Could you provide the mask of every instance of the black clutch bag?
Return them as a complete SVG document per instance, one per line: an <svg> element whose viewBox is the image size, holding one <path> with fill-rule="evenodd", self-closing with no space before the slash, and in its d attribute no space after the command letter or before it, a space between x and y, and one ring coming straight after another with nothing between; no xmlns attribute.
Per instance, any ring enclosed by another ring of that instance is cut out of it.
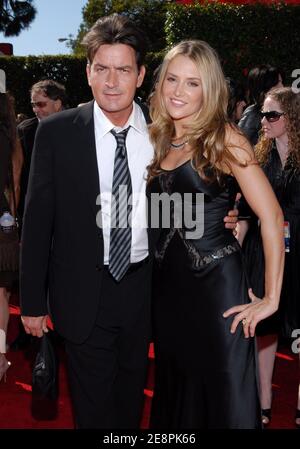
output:
<svg viewBox="0 0 300 449"><path fill-rule="evenodd" d="M55 351L49 333L44 333L43 337L41 338L40 347L35 360L32 373L32 393L34 398L39 399L49 399L53 400L57 399L58 393L58 363Z"/></svg>

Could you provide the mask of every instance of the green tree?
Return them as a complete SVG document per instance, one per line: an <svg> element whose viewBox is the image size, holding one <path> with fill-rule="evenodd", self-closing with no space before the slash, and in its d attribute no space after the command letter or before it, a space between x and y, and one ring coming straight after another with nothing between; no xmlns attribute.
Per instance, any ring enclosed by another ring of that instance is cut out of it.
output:
<svg viewBox="0 0 300 449"><path fill-rule="evenodd" d="M33 0L24 1L10 0L0 0L0 31L3 32L6 37L11 36L18 36L22 30L28 28L30 24L34 19L36 14L36 10L32 2Z"/></svg>
<svg viewBox="0 0 300 449"><path fill-rule="evenodd" d="M77 36L71 44L74 54L80 55L85 53L80 43L83 37L88 30L96 21L100 17L114 13L120 13L125 14L133 20L145 33L148 36L149 50L155 52L163 49L166 45L164 29L166 11L168 2L164 0L89 0L83 10L83 21L80 26Z"/></svg>

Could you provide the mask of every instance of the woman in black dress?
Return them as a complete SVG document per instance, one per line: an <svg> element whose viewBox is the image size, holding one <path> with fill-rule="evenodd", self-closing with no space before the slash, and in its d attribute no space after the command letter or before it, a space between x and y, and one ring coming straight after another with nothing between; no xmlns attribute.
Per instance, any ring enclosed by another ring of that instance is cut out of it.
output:
<svg viewBox="0 0 300 449"><path fill-rule="evenodd" d="M151 228L157 217L155 206L158 194L165 193L160 197L161 229L157 244L153 302L153 318L156 365L156 377L151 420L151 426L155 428L261 428L261 419L257 380L254 336L256 323L277 311L282 278L284 254L282 234L282 213L271 187L255 159L249 143L227 119L228 89L219 61L213 49L203 41L185 41L170 50L164 59L151 108L152 124L150 128L150 135L155 148L155 157L149 169L148 195L151 207ZM239 245L231 232L223 227L223 218L233 206L238 183L244 195L261 220L266 260L266 294L261 300L249 292ZM169 206L166 202L172 196Z"/></svg>
<svg viewBox="0 0 300 449"><path fill-rule="evenodd" d="M19 184L22 161L21 147L16 138L16 129L15 116L12 99L7 93L0 93L0 218L5 211L16 212L12 210L13 204L11 200L12 192L8 190L9 184L9 178L10 164L14 165L11 169L12 175L14 177L15 193L18 198L19 191ZM18 272L3 268L0 272L0 381L4 377L9 365L5 355L6 351L6 336L9 317L9 289L18 276ZM0 248L0 256L1 258L7 249ZM4 260L0 260L2 268ZM2 240L0 245L4 246Z"/></svg>
<svg viewBox="0 0 300 449"><path fill-rule="evenodd" d="M268 424L271 417L272 387L272 378L279 333L288 338L300 336L292 333L295 329L300 329L300 127L299 123L300 111L300 94L293 92L292 87L273 89L267 94L261 112L263 134L255 148L256 156L271 184L284 213L285 224L286 252L284 278L279 311L276 315L261 323L257 328L260 381L260 389L263 420L264 424ZM255 218L251 223L243 245L244 249L246 262L250 278L250 284L255 294L259 296L264 294L264 279L261 275L264 269L264 259L259 222ZM297 405L296 424L300 426L300 385Z"/></svg>

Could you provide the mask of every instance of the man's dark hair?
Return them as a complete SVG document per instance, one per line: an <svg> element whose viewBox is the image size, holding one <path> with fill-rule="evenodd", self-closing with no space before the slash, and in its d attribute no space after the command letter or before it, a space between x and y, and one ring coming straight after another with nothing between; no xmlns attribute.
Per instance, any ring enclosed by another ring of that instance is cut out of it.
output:
<svg viewBox="0 0 300 449"><path fill-rule="evenodd" d="M47 80L42 80L36 83L32 86L30 90L30 94L34 93L32 92L42 91L44 95L55 101L59 99L61 101L63 109L67 107L67 99L65 87L61 84L55 81L50 79L45 79Z"/></svg>
<svg viewBox="0 0 300 449"><path fill-rule="evenodd" d="M95 55L101 45L124 44L132 47L135 52L137 65L139 69L143 64L146 51L146 39L144 33L136 27L136 26L129 18L124 15L116 14L99 18L82 40L82 45L86 47L88 62L92 63Z"/></svg>

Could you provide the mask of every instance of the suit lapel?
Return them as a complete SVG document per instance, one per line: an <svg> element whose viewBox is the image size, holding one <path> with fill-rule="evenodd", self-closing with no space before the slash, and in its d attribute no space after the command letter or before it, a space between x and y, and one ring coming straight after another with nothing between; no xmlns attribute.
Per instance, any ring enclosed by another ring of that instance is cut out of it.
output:
<svg viewBox="0 0 300 449"><path fill-rule="evenodd" d="M78 146L79 152L78 156L82 175L82 182L87 194L87 199L96 215L99 206L96 206L96 200L100 192L100 188L98 168L96 152L94 122L93 111L94 100L85 105L80 107L79 108L78 115L75 117L74 122L77 128Z"/></svg>

